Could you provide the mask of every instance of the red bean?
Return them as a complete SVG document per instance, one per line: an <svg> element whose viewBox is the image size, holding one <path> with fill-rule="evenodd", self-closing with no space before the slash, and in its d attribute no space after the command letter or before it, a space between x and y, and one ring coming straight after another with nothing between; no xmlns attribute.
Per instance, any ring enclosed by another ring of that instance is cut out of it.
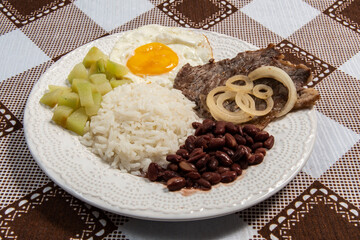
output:
<svg viewBox="0 0 360 240"><path fill-rule="evenodd" d="M213 133L208 133L205 135L209 137L209 140L215 137Z"/></svg>
<svg viewBox="0 0 360 240"><path fill-rule="evenodd" d="M200 152L196 155L192 156L188 159L188 162L192 163L196 162L200 159L206 156L206 153L204 152Z"/></svg>
<svg viewBox="0 0 360 240"><path fill-rule="evenodd" d="M216 121L214 133L216 135L222 135L226 132L225 131L226 122L222 121L218 121L217 123Z"/></svg>
<svg viewBox="0 0 360 240"><path fill-rule="evenodd" d="M268 149L271 149L273 147L274 143L274 138L275 137L271 136L264 142L264 147Z"/></svg>
<svg viewBox="0 0 360 240"><path fill-rule="evenodd" d="M198 122L193 122L192 125L193 128L196 129L202 124Z"/></svg>
<svg viewBox="0 0 360 240"><path fill-rule="evenodd" d="M239 146L240 145L245 145L246 144L246 140L245 137L242 136L238 134L234 135L234 137L236 140Z"/></svg>
<svg viewBox="0 0 360 240"><path fill-rule="evenodd" d="M201 125L197 127L194 134L195 136L199 136L203 134L204 132L202 123Z"/></svg>
<svg viewBox="0 0 360 240"><path fill-rule="evenodd" d="M194 142L196 138L196 137L192 135L188 137L185 141L185 148L190 152L195 148L194 146Z"/></svg>
<svg viewBox="0 0 360 240"><path fill-rule="evenodd" d="M207 153L210 154L208 155L212 157L215 156L216 151L215 153L215 151L211 151Z"/></svg>
<svg viewBox="0 0 360 240"><path fill-rule="evenodd" d="M196 167L192 164L186 161L181 161L179 164L180 169L184 171L185 172L196 171Z"/></svg>
<svg viewBox="0 0 360 240"><path fill-rule="evenodd" d="M208 144L209 140L207 140L204 136L200 136L199 138L198 136L194 142L194 146L197 148L201 148L205 149L208 148Z"/></svg>
<svg viewBox="0 0 360 240"><path fill-rule="evenodd" d="M256 154L252 154L250 158L248 159L248 163L251 165L256 165L262 162L264 158L264 155L261 153L254 153Z"/></svg>
<svg viewBox="0 0 360 240"><path fill-rule="evenodd" d="M215 122L213 120L209 119L205 119L203 122L203 132L207 132L212 131L212 130L215 126Z"/></svg>
<svg viewBox="0 0 360 240"><path fill-rule="evenodd" d="M207 169L207 167L205 166L197 171L199 171L199 173L202 173L206 171Z"/></svg>
<svg viewBox="0 0 360 240"><path fill-rule="evenodd" d="M210 157L209 155L205 155L205 156L201 158L197 161L195 165L197 169L201 169L205 167L206 167L207 162L209 161Z"/></svg>
<svg viewBox="0 0 360 240"><path fill-rule="evenodd" d="M245 125L243 128L243 132L245 132L249 135L253 137L253 136L257 135L255 134L261 130L254 125L248 124L249 125Z"/></svg>
<svg viewBox="0 0 360 240"><path fill-rule="evenodd" d="M209 170L216 171L218 167L218 163L219 164L217 159L215 157L211 157L207 165L208 165Z"/></svg>
<svg viewBox="0 0 360 240"><path fill-rule="evenodd" d="M256 142L251 146L252 150L255 150L259 148L263 147L263 143L261 142Z"/></svg>
<svg viewBox="0 0 360 240"><path fill-rule="evenodd" d="M206 134L201 136L201 137L205 139L207 141L209 141L211 139L210 135Z"/></svg>
<svg viewBox="0 0 360 240"><path fill-rule="evenodd" d="M227 167L220 166L219 168L218 166L217 172L220 174L227 171L230 171L230 169L231 168Z"/></svg>
<svg viewBox="0 0 360 240"><path fill-rule="evenodd" d="M205 179L203 178L201 178L196 181L202 188L202 189L206 190L210 190L211 188L211 183Z"/></svg>
<svg viewBox="0 0 360 240"><path fill-rule="evenodd" d="M200 154L198 153L203 153L203 149L201 148L195 148L191 153L190 151L189 156L190 158L194 156Z"/></svg>
<svg viewBox="0 0 360 240"><path fill-rule="evenodd" d="M184 185L188 188L190 188L194 186L194 182L190 179L186 179L186 185Z"/></svg>
<svg viewBox="0 0 360 240"><path fill-rule="evenodd" d="M201 177L199 173L197 172L193 171L188 173L185 175L185 176L190 179L195 180L199 179Z"/></svg>
<svg viewBox="0 0 360 240"><path fill-rule="evenodd" d="M169 162L174 163L178 163L183 160L181 156L174 154L169 154L171 155L167 155L166 160Z"/></svg>
<svg viewBox="0 0 360 240"><path fill-rule="evenodd" d="M229 133L226 133L225 136L225 145L230 148L235 149L237 146L238 145L235 138L234 137L234 136Z"/></svg>
<svg viewBox="0 0 360 240"><path fill-rule="evenodd" d="M168 170L164 171L164 172L162 176L162 178L166 181L174 177L178 177L179 175L177 172L169 170Z"/></svg>
<svg viewBox="0 0 360 240"><path fill-rule="evenodd" d="M196 137L192 135L188 136L186 140L192 142L193 143L195 141Z"/></svg>
<svg viewBox="0 0 360 240"><path fill-rule="evenodd" d="M185 159L188 159L189 158L189 154L188 150L184 149L180 149L175 153Z"/></svg>
<svg viewBox="0 0 360 240"><path fill-rule="evenodd" d="M226 183L228 183L234 181L236 179L237 175L235 171L226 171L222 173L221 174L221 182Z"/></svg>
<svg viewBox="0 0 360 240"><path fill-rule="evenodd" d="M240 165L236 163L235 163L233 164L232 164L230 168L231 170L236 172L239 177L242 173L242 169Z"/></svg>
<svg viewBox="0 0 360 240"><path fill-rule="evenodd" d="M220 182L221 178L221 175L219 173L213 172L205 172L202 174L202 178L206 179L208 181L213 185L214 185Z"/></svg>
<svg viewBox="0 0 360 240"><path fill-rule="evenodd" d="M225 126L226 131L229 133L234 134L238 133L238 127L233 124L234 123L228 122L227 122Z"/></svg>
<svg viewBox="0 0 360 240"><path fill-rule="evenodd" d="M147 174L149 180L152 181L156 181L159 175L158 165L157 164L152 162L152 163L149 164Z"/></svg>
<svg viewBox="0 0 360 240"><path fill-rule="evenodd" d="M246 148L247 152L248 153L252 153L252 149L250 147L246 146L243 146Z"/></svg>
<svg viewBox="0 0 360 240"><path fill-rule="evenodd" d="M250 145L254 144L254 142L253 138L248 135L245 135L246 143L247 145L252 146Z"/></svg>
<svg viewBox="0 0 360 240"><path fill-rule="evenodd" d="M249 165L249 163L245 160L243 160L239 162L239 166L240 165L242 169L247 169Z"/></svg>
<svg viewBox="0 0 360 240"><path fill-rule="evenodd" d="M266 149L261 147L262 148L257 148L255 151L255 153L262 153L265 157L266 153Z"/></svg>
<svg viewBox="0 0 360 240"><path fill-rule="evenodd" d="M236 162L240 160L248 151L248 149L243 145L239 145L235 152L233 157L232 158L233 161Z"/></svg>
<svg viewBox="0 0 360 240"><path fill-rule="evenodd" d="M216 157L223 166L230 166L233 162L229 156L225 153L221 151L216 151L215 155Z"/></svg>
<svg viewBox="0 0 360 240"><path fill-rule="evenodd" d="M243 127L240 125L238 125L238 132L240 136L243 136Z"/></svg>
<svg viewBox="0 0 360 240"><path fill-rule="evenodd" d="M213 138L211 139L210 140L208 146L211 149L218 149L222 148L225 144L225 139L223 138Z"/></svg>
<svg viewBox="0 0 360 240"><path fill-rule="evenodd" d="M179 190L184 187L185 187L186 183L186 182L185 178L181 177L174 177L170 179L167 182L167 188L171 191L175 191Z"/></svg>
<svg viewBox="0 0 360 240"><path fill-rule="evenodd" d="M255 158L253 165L254 163L254 165L259 164L263 161L264 157L265 156L261 153L256 153L254 154Z"/></svg>
<svg viewBox="0 0 360 240"><path fill-rule="evenodd" d="M222 150L224 152L231 158L233 157L235 152L233 150L226 147L223 147Z"/></svg>
<svg viewBox="0 0 360 240"><path fill-rule="evenodd" d="M255 161L255 155L254 154L250 154L248 158L247 157L247 161L250 165L254 163Z"/></svg>
<svg viewBox="0 0 360 240"><path fill-rule="evenodd" d="M253 139L254 139L255 141L262 142L268 139L269 137L269 133L265 131L260 131L256 133Z"/></svg>
<svg viewBox="0 0 360 240"><path fill-rule="evenodd" d="M167 169L173 171L175 171L175 173L178 169L178 165L174 163L170 163L169 165L168 163Z"/></svg>

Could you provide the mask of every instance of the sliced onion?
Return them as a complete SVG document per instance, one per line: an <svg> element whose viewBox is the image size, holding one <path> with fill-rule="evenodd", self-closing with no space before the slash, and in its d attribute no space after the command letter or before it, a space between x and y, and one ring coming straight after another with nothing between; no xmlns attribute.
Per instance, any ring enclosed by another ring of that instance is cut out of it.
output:
<svg viewBox="0 0 360 240"><path fill-rule="evenodd" d="M209 109L211 110L215 108L216 108L216 104L214 98L215 95L219 93L224 92L228 90L226 86L219 86L221 87L217 87L211 90L208 94L206 99L206 103Z"/></svg>
<svg viewBox="0 0 360 240"><path fill-rule="evenodd" d="M230 116L234 116L238 117L247 118L249 114L248 114L245 112L240 108L239 107L239 111L233 112L229 110L224 107L224 102L228 100L235 100L236 92L224 92L226 93L219 94L217 99L216 102L218 109L224 113L228 114ZM248 107L255 107L255 102L252 102L248 101L248 102L244 104L248 104Z"/></svg>
<svg viewBox="0 0 360 240"><path fill-rule="evenodd" d="M251 91L252 88L253 90L253 83L247 76L243 75L235 75L227 80L225 84L228 89L234 91L239 92L239 91L243 92L247 92ZM245 85L240 85L232 84L237 81L244 81L245 83Z"/></svg>
<svg viewBox="0 0 360 240"><path fill-rule="evenodd" d="M247 119L249 114L247 114L243 111L240 108L239 111L233 112L225 108L223 104L224 104L225 101L230 100L235 100L236 93L228 91L218 95L218 97L216 101L216 106L220 112L227 115L228 116L241 118L239 119Z"/></svg>
<svg viewBox="0 0 360 240"><path fill-rule="evenodd" d="M288 90L288 99L285 105L281 111L277 114L275 115L278 117L282 116L289 112L293 108L295 103L297 99L297 94L295 86L293 82L287 73L281 69L276 67L270 66L264 66L259 68L258 68L251 72L248 76L252 81L262 78L272 78L282 83Z"/></svg>
<svg viewBox="0 0 360 240"><path fill-rule="evenodd" d="M217 107L223 110L224 111L228 111L223 105L225 101L230 100L235 100L236 92L228 91L227 91L223 93L218 95L218 99L217 97L216 102Z"/></svg>
<svg viewBox="0 0 360 240"><path fill-rule="evenodd" d="M232 112L224 108L223 104L226 100L230 99L234 99L236 93L231 91L226 91L223 93L219 94L215 103L215 94L221 92L223 92L221 88L223 87L217 87L220 89L212 89L216 91L214 91L209 93L207 97L207 104L209 108L211 114L214 118L216 120L223 120L232 122L237 124L249 121L254 117L250 115L241 110L236 112ZM213 99L208 99L211 98Z"/></svg>
<svg viewBox="0 0 360 240"><path fill-rule="evenodd" d="M215 120L220 121L226 121L231 122L235 124L239 124L242 123L247 122L253 119L253 116L248 115L243 112L242 111L242 115L234 116L230 114L226 114L215 110L215 111L210 110L211 115L213 116ZM237 112L235 113L239 114L241 113Z"/></svg>
<svg viewBox="0 0 360 240"><path fill-rule="evenodd" d="M212 109L214 110L210 110L210 112L216 121L217 120L226 121L234 123L234 124L238 124L246 122L251 120L255 116L251 116L242 111L236 112L231 112L229 111L224 113L218 109Z"/></svg>
<svg viewBox="0 0 360 240"><path fill-rule="evenodd" d="M272 98L271 97L263 100L265 101L267 105L266 109L262 110L256 110L255 103L254 99L248 94L245 94L237 93L235 97L235 101L238 106L245 112L250 115L259 116L263 116L269 113L272 109L274 105L274 102ZM250 105L249 107L249 103L250 101Z"/></svg>
<svg viewBox="0 0 360 240"><path fill-rule="evenodd" d="M256 97L262 99L266 99L272 96L273 94L273 90L270 86L263 84L256 84L252 90L252 94Z"/></svg>
<svg viewBox="0 0 360 240"><path fill-rule="evenodd" d="M273 90L270 86L263 84L258 84L254 86L253 81L262 78L271 78L280 82L288 89L288 99L284 107L276 116L279 117L289 112L293 107L297 99L297 92L294 83L286 72L279 68L270 66L260 67L247 75L249 76L237 75L230 78L225 82L226 86L222 86L215 88L209 92L206 99L206 103L212 116L217 120L222 120L232 122L236 124L247 122L257 116L263 116L269 113L272 109L274 105L274 102L272 98ZM236 105L239 107L239 111L232 112L226 109L223 104L229 100L235 100ZM267 105L265 110L257 110L254 99L250 95L250 94L265 101ZM246 85L237 85L233 83L237 81L244 81Z"/></svg>

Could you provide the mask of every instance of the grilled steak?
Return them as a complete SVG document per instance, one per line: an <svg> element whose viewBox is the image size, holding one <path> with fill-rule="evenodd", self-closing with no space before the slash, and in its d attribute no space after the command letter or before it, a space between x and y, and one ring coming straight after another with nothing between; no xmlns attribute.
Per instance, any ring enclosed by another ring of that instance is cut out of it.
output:
<svg viewBox="0 0 360 240"><path fill-rule="evenodd" d="M180 70L174 82L174 88L181 90L184 95L189 99L195 102L197 106L196 110L199 116L206 118L211 117L206 104L206 97L209 92L216 87L220 86L224 86L227 79L235 75L241 74L246 75L257 68L263 66L275 66L280 68L286 72L291 78L295 84L298 95L298 99L293 110L307 108L313 106L320 96L316 90L311 88L303 88L312 78L310 69L304 65L295 65L289 62L283 60L284 56L277 50L272 43L267 48L254 51L248 51L239 53L234 59L225 59L217 62L211 61L205 65L192 67L188 63ZM288 91L281 83L272 79L257 79L254 84L263 83L269 85L273 88L274 92L273 98L274 102L274 108L270 113L264 116L253 119L251 122L259 126L257 127L264 128L270 122L276 118L275 116L283 107L287 101ZM261 102L256 101L257 108L262 109ZM229 103L228 108L230 109L235 104Z"/></svg>

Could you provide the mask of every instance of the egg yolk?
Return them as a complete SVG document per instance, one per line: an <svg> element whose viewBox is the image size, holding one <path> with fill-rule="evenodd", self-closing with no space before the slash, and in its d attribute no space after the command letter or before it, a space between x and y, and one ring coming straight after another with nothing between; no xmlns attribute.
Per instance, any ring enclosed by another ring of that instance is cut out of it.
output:
<svg viewBox="0 0 360 240"><path fill-rule="evenodd" d="M137 75L157 75L169 72L178 65L179 59L177 55L172 49L165 45L161 43L154 42L139 47L135 49L134 54L127 62L127 66L131 72Z"/></svg>

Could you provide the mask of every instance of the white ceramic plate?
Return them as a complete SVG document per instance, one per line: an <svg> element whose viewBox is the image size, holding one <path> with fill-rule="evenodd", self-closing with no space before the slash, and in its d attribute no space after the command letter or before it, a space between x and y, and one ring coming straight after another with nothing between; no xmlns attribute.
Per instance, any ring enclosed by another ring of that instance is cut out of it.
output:
<svg viewBox="0 0 360 240"><path fill-rule="evenodd" d="M149 182L147 179L123 173L111 168L80 143L76 135L59 127L51 122L52 110L39 104L39 100L46 90L49 84L60 85L66 85L66 77L75 64L81 61L87 52L92 46L97 46L108 55L117 40L122 34L120 33L96 40L75 50L63 57L49 68L42 76L32 90L25 109L24 122L25 135L31 153L44 172L56 183L65 190L76 197L90 204L105 210L123 215L144 219L170 221L178 221L202 219L220 216L245 209L266 199L284 187L302 168L306 162L313 148L316 131L316 119L314 110L304 110L289 114L284 118L269 125L266 130L275 136L275 145L268 153L263 163L249 168L240 179L230 184L220 184L209 191L197 191L193 194L185 196L179 192L168 192L162 184ZM231 37L211 32L202 31L208 38L214 50L214 56L216 60L233 57L240 51L257 49L247 43Z"/></svg>

